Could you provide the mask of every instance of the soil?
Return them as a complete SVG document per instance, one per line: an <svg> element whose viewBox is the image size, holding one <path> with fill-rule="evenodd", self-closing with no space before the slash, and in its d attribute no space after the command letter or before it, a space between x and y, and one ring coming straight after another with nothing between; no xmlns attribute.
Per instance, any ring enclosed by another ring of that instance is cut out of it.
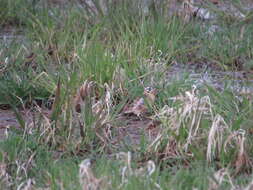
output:
<svg viewBox="0 0 253 190"><path fill-rule="evenodd" d="M132 147L139 146L141 142L142 137L145 137L145 140L152 143L162 130L160 126L160 122L147 117L139 117L135 115L130 115L126 114L126 115L122 114L117 118L118 122L118 126L116 126L117 132L116 137L113 143L111 144L120 145L127 145Z"/></svg>
<svg viewBox="0 0 253 190"><path fill-rule="evenodd" d="M183 80L186 74L188 76L186 80L193 81L195 86L200 88L207 85L214 87L217 90L221 91L228 87L231 90L239 95L253 94L253 71L251 70L245 71L247 70L235 71L225 71L218 67L217 68L211 65L203 64L200 65L196 64L188 64L186 65L178 63L174 63L170 68L166 74L168 76L166 77L168 81Z"/></svg>
<svg viewBox="0 0 253 190"><path fill-rule="evenodd" d="M11 131L16 130L21 130L22 128L22 124L21 126L19 119L18 121L17 116L15 113L12 109L1 109L0 107L0 141L6 138ZM21 109L17 110L19 115L19 116L24 123L25 126L31 126L33 127L35 122L37 121L40 116L41 118L41 114L43 114L43 116L49 117L50 113L50 111L46 109L42 110L40 107L37 111L33 111L30 109Z"/></svg>
<svg viewBox="0 0 253 190"><path fill-rule="evenodd" d="M0 140L5 139L7 136L8 131L12 128L19 129L20 129L20 125L15 114L12 110L6 110L0 109ZM26 112L21 111L20 113L24 119L25 119L27 123L30 122L31 119L29 117Z"/></svg>

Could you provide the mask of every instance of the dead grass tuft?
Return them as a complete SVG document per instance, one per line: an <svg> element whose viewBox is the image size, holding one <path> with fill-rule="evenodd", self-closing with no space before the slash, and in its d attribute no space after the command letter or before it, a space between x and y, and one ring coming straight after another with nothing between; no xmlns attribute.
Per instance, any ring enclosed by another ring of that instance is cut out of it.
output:
<svg viewBox="0 0 253 190"><path fill-rule="evenodd" d="M221 184L225 181L229 183L232 188L230 189L235 189L235 186L233 184L232 179L228 171L226 170L228 169L223 168L215 172L213 176L211 177L209 177L209 181L208 190L216 190L220 189Z"/></svg>
<svg viewBox="0 0 253 190"><path fill-rule="evenodd" d="M218 155L219 155L222 150L222 148L224 141L224 137L226 133L227 130L229 130L229 128L225 121L224 120L220 115L216 115L214 119L213 120L211 128L208 135L208 142L206 155L208 163L209 162L213 161L213 157L214 158Z"/></svg>
<svg viewBox="0 0 253 190"><path fill-rule="evenodd" d="M120 189L124 187L124 186L128 184L130 178L134 176L135 177L147 179L148 178L153 186L156 188L154 189L161 189L160 185L151 179L151 175L155 172L156 168L156 167L155 163L151 160L149 160L146 164L145 162L145 166L137 169L133 169L132 166L132 157L131 152L121 152L117 154L116 155L116 159L120 161L122 164L121 169L120 167L121 175L121 183L119 187L118 188Z"/></svg>
<svg viewBox="0 0 253 190"><path fill-rule="evenodd" d="M187 137L186 141L182 147L187 153L189 145L198 137L198 132L200 125L201 120L205 118L212 118L213 116L212 110L212 106L210 102L210 97L206 96L199 98L196 91L196 87L193 87L192 91L186 91L185 93L175 97L169 99L180 104L177 108L166 105L163 107L158 116L161 120L165 126L168 126L169 130L173 132L177 136L181 135L179 132L182 127L187 131ZM179 143L178 145L182 146Z"/></svg>
<svg viewBox="0 0 253 190"><path fill-rule="evenodd" d="M91 168L91 163L90 159L84 159L79 166L79 181L81 185L82 189L83 190L91 190L108 189L105 186L105 184L109 185L108 184L110 183L106 183L105 182L104 179L100 178L101 179L96 178Z"/></svg>
<svg viewBox="0 0 253 190"><path fill-rule="evenodd" d="M230 146L235 146L236 151L236 155L233 161L232 162L233 167L234 165L235 170L234 175L236 175L242 172L244 172L251 173L253 165L252 166L252 161L248 155L245 144L246 139L245 134L246 133L244 130L240 129L240 130L235 131L229 135L224 144L224 148L226 152L229 145Z"/></svg>

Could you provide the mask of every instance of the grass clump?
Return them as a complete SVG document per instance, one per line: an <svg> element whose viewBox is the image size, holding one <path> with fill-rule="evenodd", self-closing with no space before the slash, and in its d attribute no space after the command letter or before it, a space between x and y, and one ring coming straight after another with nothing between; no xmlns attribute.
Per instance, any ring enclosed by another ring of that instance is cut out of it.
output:
<svg viewBox="0 0 253 190"><path fill-rule="evenodd" d="M0 8L1 16L0 25L22 25L26 23L27 22L26 18L27 14L23 14L29 12L30 12L34 14L36 11L36 4L39 2L36 0L16 0L18 1L12 0L1 0L0 3L1 4Z"/></svg>

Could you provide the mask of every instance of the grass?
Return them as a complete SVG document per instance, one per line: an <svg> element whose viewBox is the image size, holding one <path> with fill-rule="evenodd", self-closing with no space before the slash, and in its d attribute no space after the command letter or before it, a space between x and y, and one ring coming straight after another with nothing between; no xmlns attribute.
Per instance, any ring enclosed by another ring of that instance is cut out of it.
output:
<svg viewBox="0 0 253 190"><path fill-rule="evenodd" d="M0 141L0 186L6 189L24 189L28 188L41 189L141 189L220 189L245 188L251 183L252 175L252 113L252 95L238 93L227 87L220 91L210 85L194 86L197 82L188 75L181 74L179 79L170 75L168 71L173 63L193 63L197 65L208 63L215 67L232 71L247 69L244 64L252 60L252 24L244 24L244 20L228 20L226 13L220 13L215 23L193 19L187 24L179 16L166 17L154 7L150 14L143 15L124 1L108 8L106 15L103 7L96 6L99 10L90 12L74 3L64 7L50 4L40 1L28 1L0 0L0 11L2 15L0 25L4 28L8 26L19 29L24 37L23 42L13 40L9 45L0 44L0 106L6 105L14 109L17 117L23 128L19 129L9 125L6 138ZM19 110L30 109L33 114L32 123L27 123ZM214 24L219 28L214 34L207 34L208 30ZM142 106L131 111L129 105L133 102ZM149 91L147 87L156 88L155 92ZM251 17L251 13L247 13L247 19Z"/></svg>

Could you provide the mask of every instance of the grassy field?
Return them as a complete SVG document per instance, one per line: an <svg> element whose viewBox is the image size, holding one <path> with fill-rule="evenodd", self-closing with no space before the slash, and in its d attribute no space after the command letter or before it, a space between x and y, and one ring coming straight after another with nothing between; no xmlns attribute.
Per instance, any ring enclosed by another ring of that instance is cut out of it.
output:
<svg viewBox="0 0 253 190"><path fill-rule="evenodd" d="M229 88L229 84L220 90L210 85L196 86L194 79L189 78L189 74L182 74L180 79L168 77L168 71L174 63L191 64L202 67L208 65L212 70L233 72L242 70L252 80L253 57L252 12L244 11L245 17L241 18L219 10L209 3L208 7L217 15L216 19L209 21L193 18L187 21L178 14L168 17L165 11L154 6L149 13L144 15L130 3L113 3L106 11L96 3L94 9L87 9L76 3L52 4L45 1L27 0L0 0L0 29L22 38L6 43L0 43L0 107L13 110L19 123L19 129L10 125L6 131L6 138L0 140L0 189L67 189L85 190L108 189L182 189L252 189L253 127L252 93L238 93ZM29 121L20 113L28 109L32 116ZM240 7L240 1L232 1L235 6ZM217 29L214 33L209 31L214 25Z"/></svg>

